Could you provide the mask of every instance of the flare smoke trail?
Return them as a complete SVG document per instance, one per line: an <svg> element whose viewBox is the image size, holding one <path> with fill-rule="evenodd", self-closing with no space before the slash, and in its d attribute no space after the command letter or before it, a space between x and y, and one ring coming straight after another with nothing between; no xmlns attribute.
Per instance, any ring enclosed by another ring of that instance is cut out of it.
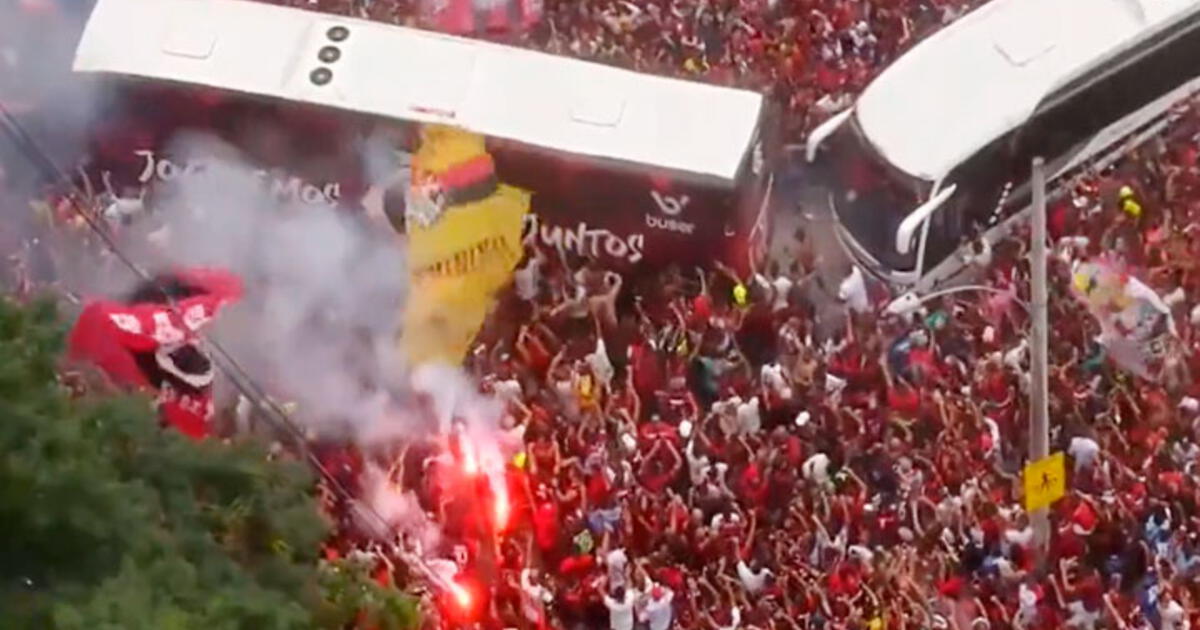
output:
<svg viewBox="0 0 1200 630"><path fill-rule="evenodd" d="M129 247L140 249L139 260L156 259L156 266L214 265L232 270L246 281L246 299L217 321L213 334L261 384L284 400L297 403L296 420L326 436L374 442L413 429L414 418L395 402L404 400L403 366L395 350L395 327L404 297L405 264L396 238L383 226L372 226L359 217L326 204L308 204L274 195L269 181L256 167L243 161L235 149L209 137L192 136L177 139L168 152L184 163L204 165L168 185L156 198L153 237L144 240L135 229Z"/></svg>

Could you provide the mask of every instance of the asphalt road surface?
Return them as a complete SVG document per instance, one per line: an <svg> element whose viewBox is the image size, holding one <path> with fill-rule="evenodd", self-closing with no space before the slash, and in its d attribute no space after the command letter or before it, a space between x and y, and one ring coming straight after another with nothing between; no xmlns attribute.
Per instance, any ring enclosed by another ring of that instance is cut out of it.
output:
<svg viewBox="0 0 1200 630"><path fill-rule="evenodd" d="M845 321L845 307L837 297L838 287L853 265L834 235L833 220L826 201L827 189L820 185L813 170L805 161L802 147L788 152L785 165L780 169L776 179L773 222L769 256L786 269L795 258L800 247L795 238L796 230L803 230L806 237L804 247L809 248L815 256L816 269L804 284L806 296L816 308L816 338L820 340L843 326Z"/></svg>

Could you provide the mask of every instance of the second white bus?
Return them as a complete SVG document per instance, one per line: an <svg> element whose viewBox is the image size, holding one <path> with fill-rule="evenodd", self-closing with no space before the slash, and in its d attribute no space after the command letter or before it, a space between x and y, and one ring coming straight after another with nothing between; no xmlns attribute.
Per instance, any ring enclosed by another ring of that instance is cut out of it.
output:
<svg viewBox="0 0 1200 630"><path fill-rule="evenodd" d="M1150 137L1164 126L1170 109L1200 88L1200 0L995 0L961 18L914 47L873 81L850 109L837 114L813 131L806 146L809 161L819 161L831 181L828 197L840 242L856 263L897 289L928 290L963 267L955 250L974 237L994 238L1030 209L1030 164L1036 155L1046 159L1049 187L1068 181L1080 168L1115 158L1133 144L1129 139Z"/></svg>

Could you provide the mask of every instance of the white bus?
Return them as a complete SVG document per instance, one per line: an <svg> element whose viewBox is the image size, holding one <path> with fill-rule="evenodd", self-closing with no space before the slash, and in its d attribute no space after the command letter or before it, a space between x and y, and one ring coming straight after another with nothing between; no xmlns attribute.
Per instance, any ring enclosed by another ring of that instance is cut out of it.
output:
<svg viewBox="0 0 1200 630"><path fill-rule="evenodd" d="M897 288L926 290L962 269L956 250L974 236L995 237L1030 209L1030 166L1033 156L1044 156L1051 189L1087 165L1114 159L1136 139L1145 139L1163 128L1170 108L1200 88L1200 0L994 0L935 33L897 60L869 85L851 108L830 118L811 133L805 150L810 161L819 160L831 182L828 198L840 242L857 264Z"/></svg>
<svg viewBox="0 0 1200 630"><path fill-rule="evenodd" d="M346 137L324 130L287 154L337 151L372 133L372 124L445 123L484 135L497 161L499 179L533 191L533 208L543 240L588 255L620 255L625 263L684 261L719 256L735 262L747 254L749 242L765 240L767 200L772 179L773 110L760 93L660 77L534 51L397 26L240 0L98 0L78 46L74 67L77 72L102 75L130 93L148 89L154 94L129 108L118 97L114 118L128 114L161 127L144 134L157 146L137 148L146 159L132 161L136 171L153 174L164 158L159 152L173 129L194 126L216 127L226 136L261 135L263 127L288 125L294 112L342 121ZM331 171L307 175L318 191L347 190L325 184ZM177 118L212 100L202 123ZM226 119L253 116L250 130ZM177 93L181 99L161 98L164 91Z"/></svg>

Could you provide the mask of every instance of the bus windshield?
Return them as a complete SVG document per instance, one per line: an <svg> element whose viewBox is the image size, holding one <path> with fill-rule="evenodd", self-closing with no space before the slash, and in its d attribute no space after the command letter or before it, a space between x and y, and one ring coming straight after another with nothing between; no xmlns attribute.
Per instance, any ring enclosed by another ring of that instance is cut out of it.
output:
<svg viewBox="0 0 1200 630"><path fill-rule="evenodd" d="M885 267L897 270L913 270L916 266L916 247L906 254L900 254L895 247L896 232L902 220L916 208L932 187L931 182L905 174L889 164L864 136L856 119L852 118L835 132L827 143L834 180L832 204L838 220L854 239L859 247Z"/></svg>

